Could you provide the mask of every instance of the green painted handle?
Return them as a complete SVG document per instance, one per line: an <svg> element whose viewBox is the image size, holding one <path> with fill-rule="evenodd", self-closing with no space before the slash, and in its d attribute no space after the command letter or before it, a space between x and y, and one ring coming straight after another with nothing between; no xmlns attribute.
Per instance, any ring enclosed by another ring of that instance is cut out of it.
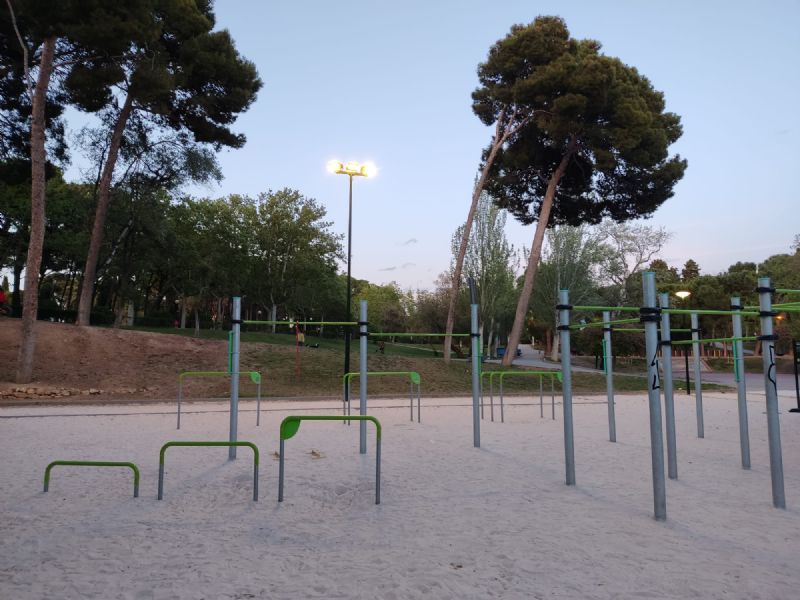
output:
<svg viewBox="0 0 800 600"><path fill-rule="evenodd" d="M159 461L160 466L164 466L165 455L166 449L173 446L192 447L229 447L234 446L241 447L245 446L251 448L254 453L254 462L257 467L259 464L259 453L258 449L254 443L246 441L238 441L234 442L226 441L170 441L161 446Z"/></svg>
<svg viewBox="0 0 800 600"><path fill-rule="evenodd" d="M367 376L409 376L412 383L419 385L421 382L421 378L418 372L410 371L400 371L396 372L367 372ZM343 381L345 385L354 377L360 376L360 372L351 372L343 375Z"/></svg>
<svg viewBox="0 0 800 600"><path fill-rule="evenodd" d="M299 430L301 422L305 420L324 421L370 421L375 424L377 440L381 440L382 434L382 428L378 419L372 416L364 415L349 416L345 415L340 416L334 415L292 415L287 417L281 422L280 429L280 440L287 440L294 436Z"/></svg>
<svg viewBox="0 0 800 600"><path fill-rule="evenodd" d="M44 488L46 492L49 486L51 470L54 466L81 466L104 467L123 467L132 469L134 476L134 485L135 491L138 491L140 477L140 473L138 468L133 462L103 461L62 460L56 460L47 465L44 476Z"/></svg>

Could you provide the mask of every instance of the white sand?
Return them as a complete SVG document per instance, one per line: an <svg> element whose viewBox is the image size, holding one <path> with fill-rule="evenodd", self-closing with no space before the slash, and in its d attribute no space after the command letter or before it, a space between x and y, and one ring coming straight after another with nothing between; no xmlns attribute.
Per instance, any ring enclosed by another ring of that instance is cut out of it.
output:
<svg viewBox="0 0 800 600"><path fill-rule="evenodd" d="M667 523L652 519L652 490L646 397L618 397L618 444L608 443L605 404L575 404L577 487L564 486L561 406L554 421L539 418L538 406L507 406L506 423L482 421L482 450L472 448L471 412L466 400L422 400L452 406L424 409L422 424L408 423L408 408L376 408L372 413L384 422L382 504L374 505L374 431L370 426L367 456L358 455L358 427L331 423L304 423L298 435L287 442L286 501L277 504L277 424L286 415L311 405L292 402L264 415L257 430L253 411L240 414L240 439L256 442L262 452L260 502L251 502L251 452L242 447L236 462L227 462L227 448L175 448L168 450L164 501L156 501L158 454L161 444L172 439L227 439L228 420L226 412L186 413L181 432L175 432L173 405L0 409L0 416L53 415L40 418L0 418L0 599L155 598L540 598L607 599L613 598L792 599L800 596L800 414L780 414L788 511L772 508L763 395L753 394L749 403L753 469L749 473L740 468L735 394L705 394L706 440L696 439L693 398L677 395L679 481L667 481ZM56 466L47 495L41 492L42 473L49 460L68 459L134 460L142 470L141 498L133 499L130 471ZM222 410L226 405L187 405L188 411ZM316 412L332 412L336 403L318 403ZM781 400L785 412L794 398L786 394ZM68 416L88 413L117 413L113 416Z"/></svg>

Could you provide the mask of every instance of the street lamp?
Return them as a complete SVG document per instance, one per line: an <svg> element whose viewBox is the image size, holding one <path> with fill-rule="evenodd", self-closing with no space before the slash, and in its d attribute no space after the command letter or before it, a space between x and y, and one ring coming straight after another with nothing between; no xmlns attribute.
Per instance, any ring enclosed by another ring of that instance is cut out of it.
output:
<svg viewBox="0 0 800 600"><path fill-rule="evenodd" d="M685 367L686 387L687 391L687 395L691 395L690 382L689 369L688 352L688 348L684 348ZM681 301L685 301L691 294L691 292L687 290L681 290L674 293ZM695 384L699 386L699 382ZM684 325L685 323L685 317L684 319Z"/></svg>
<svg viewBox="0 0 800 600"><path fill-rule="evenodd" d="M356 161L350 161L346 163L336 160L332 160L327 163L327 169L330 173L347 175L349 179L349 201L348 224L347 281L346 312L348 321L351 317L351 258L352 236L352 201L353 177L359 176L370 177L377 175L377 169L372 162L360 163ZM350 373L350 344L351 332L348 327L345 332L345 343L344 374ZM344 386L345 402L349 402L349 388Z"/></svg>

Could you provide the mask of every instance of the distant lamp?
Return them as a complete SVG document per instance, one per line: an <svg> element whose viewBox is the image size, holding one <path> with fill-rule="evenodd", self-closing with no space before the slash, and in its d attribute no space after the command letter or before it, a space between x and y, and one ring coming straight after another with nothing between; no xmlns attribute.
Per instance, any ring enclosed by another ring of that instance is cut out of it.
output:
<svg viewBox="0 0 800 600"><path fill-rule="evenodd" d="M691 292L686 290L683 290L675 292L675 295L682 300L684 300L690 296Z"/></svg>
<svg viewBox="0 0 800 600"><path fill-rule="evenodd" d="M326 165L327 171L334 174L344 174L350 176L356 176L373 177L377 175L377 168L373 162L360 163L356 161L350 161L346 163L336 160L331 160Z"/></svg>

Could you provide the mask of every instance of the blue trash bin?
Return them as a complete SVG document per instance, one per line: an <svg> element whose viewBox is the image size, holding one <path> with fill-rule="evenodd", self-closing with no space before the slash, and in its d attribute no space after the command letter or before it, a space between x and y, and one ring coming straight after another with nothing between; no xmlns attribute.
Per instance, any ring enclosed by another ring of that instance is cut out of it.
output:
<svg viewBox="0 0 800 600"><path fill-rule="evenodd" d="M497 357L498 358L503 358L505 353L506 348L504 347L498 347L496 351Z"/></svg>

